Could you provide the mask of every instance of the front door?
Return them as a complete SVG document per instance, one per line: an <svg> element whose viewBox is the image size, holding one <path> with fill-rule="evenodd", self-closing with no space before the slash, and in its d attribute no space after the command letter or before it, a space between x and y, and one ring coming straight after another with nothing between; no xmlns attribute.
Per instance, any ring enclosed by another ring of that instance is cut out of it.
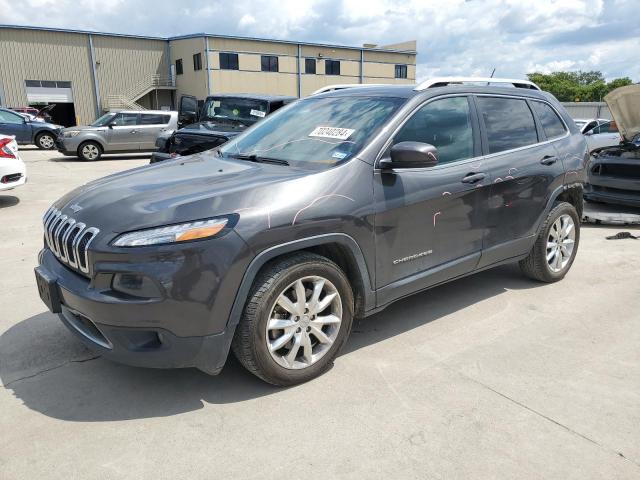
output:
<svg viewBox="0 0 640 480"><path fill-rule="evenodd" d="M567 136L566 127L550 105L544 102L504 96L477 96L476 100L481 123L486 156L482 160L484 170L490 172L493 180L490 194L487 224L480 267L526 253L531 248L531 239L536 233L537 226L554 189L561 185L564 172L561 159L551 140ZM539 120L537 127L534 115L534 111Z"/></svg>
<svg viewBox="0 0 640 480"><path fill-rule="evenodd" d="M470 271L475 267L481 253L489 189L491 182L489 175L481 170L476 158L480 153L479 131L473 105L467 95L432 99L416 111L394 136L391 145L404 141L414 141L432 144L438 149L438 165L426 168L376 170L374 174L374 193L376 205L375 229L376 235L376 280L378 291L378 304L383 305L394 299Z"/></svg>
<svg viewBox="0 0 640 480"><path fill-rule="evenodd" d="M139 124L139 114L135 113L126 113L122 112L115 115L109 125L109 130L107 134L107 142L106 151L131 151L140 150L140 144L141 142Z"/></svg>
<svg viewBox="0 0 640 480"><path fill-rule="evenodd" d="M32 142L31 135L31 126L29 121L28 121L22 116L16 113L4 110L0 110L0 134L15 136L17 142L23 144Z"/></svg>

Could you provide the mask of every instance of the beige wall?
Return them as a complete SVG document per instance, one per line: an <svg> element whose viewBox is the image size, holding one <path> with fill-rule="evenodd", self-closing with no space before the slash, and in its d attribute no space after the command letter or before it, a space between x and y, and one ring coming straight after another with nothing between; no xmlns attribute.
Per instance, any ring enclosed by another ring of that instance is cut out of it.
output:
<svg viewBox="0 0 640 480"><path fill-rule="evenodd" d="M166 41L158 40L93 35L93 41L96 65L100 94L103 106L107 105L107 95L126 94L135 100L148 89L153 75L158 75L167 78L169 74L166 50Z"/></svg>
<svg viewBox="0 0 640 480"><path fill-rule="evenodd" d="M95 120L96 109L89 52L88 36L83 34L2 28L0 32L0 56L3 60L0 70L0 80L4 93L4 102L6 106L24 106L28 104L26 93L25 80L71 81L76 115L82 124Z"/></svg>
<svg viewBox="0 0 640 480"><path fill-rule="evenodd" d="M297 96L297 74L286 74L271 72L257 72L243 71L221 70L212 70L210 73L212 93L258 93Z"/></svg>
<svg viewBox="0 0 640 480"><path fill-rule="evenodd" d="M181 94L195 95L199 99L204 99L207 95L207 77L206 72L207 64L203 37L192 38L179 40L172 40L170 43L171 64L175 64L176 59L182 59L183 65L183 74L176 76L177 97L178 101ZM202 70L194 71L193 66L193 55L197 53L202 53Z"/></svg>

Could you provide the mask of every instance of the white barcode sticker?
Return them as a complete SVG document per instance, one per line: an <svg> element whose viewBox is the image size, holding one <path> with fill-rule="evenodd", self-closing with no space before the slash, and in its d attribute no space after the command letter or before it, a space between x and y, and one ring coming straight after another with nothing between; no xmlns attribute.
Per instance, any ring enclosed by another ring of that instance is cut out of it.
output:
<svg viewBox="0 0 640 480"><path fill-rule="evenodd" d="M265 117L266 113L266 112L259 110L252 109L251 108L250 113L252 116L256 116L261 118Z"/></svg>
<svg viewBox="0 0 640 480"><path fill-rule="evenodd" d="M346 140L352 135L355 130L353 129L333 127L319 126L314 129L308 136L313 137L331 138L334 139Z"/></svg>

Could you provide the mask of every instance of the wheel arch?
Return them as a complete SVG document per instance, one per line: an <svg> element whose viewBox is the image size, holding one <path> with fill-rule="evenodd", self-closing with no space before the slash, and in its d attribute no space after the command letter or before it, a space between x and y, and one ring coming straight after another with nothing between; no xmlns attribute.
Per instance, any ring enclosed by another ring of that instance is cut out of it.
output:
<svg viewBox="0 0 640 480"><path fill-rule="evenodd" d="M535 233L539 233L544 221L551 211L556 203L561 202L567 202L574 206L580 219L582 218L583 208L583 193L584 187L582 183L574 183L572 184L565 184L558 187L550 196L543 214L540 217L536 226Z"/></svg>
<svg viewBox="0 0 640 480"><path fill-rule="evenodd" d="M259 253L251 262L247 268L236 294L228 320L228 327L235 327L239 322L251 288L255 279L267 263L302 251L311 252L326 257L338 265L343 270L352 286L354 292L355 308L356 317L363 316L366 311L375 308L375 293L372 287L373 283L361 249L355 240L348 235L336 233L316 236L297 240L269 248Z"/></svg>

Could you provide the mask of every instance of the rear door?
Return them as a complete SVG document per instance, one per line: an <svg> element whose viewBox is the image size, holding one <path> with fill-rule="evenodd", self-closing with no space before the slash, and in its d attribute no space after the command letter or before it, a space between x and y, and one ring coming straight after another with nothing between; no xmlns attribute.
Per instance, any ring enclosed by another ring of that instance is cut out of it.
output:
<svg viewBox="0 0 640 480"><path fill-rule="evenodd" d="M0 110L0 134L15 136L18 143L30 143L33 141L31 137L31 125L24 117L16 113L4 110Z"/></svg>
<svg viewBox="0 0 640 480"><path fill-rule="evenodd" d="M141 138L139 128L139 114L135 113L126 113L122 112L115 115L109 124L109 128L107 134L107 142L106 151L131 151L140 150Z"/></svg>
<svg viewBox="0 0 640 480"><path fill-rule="evenodd" d="M434 98L415 111L394 136L390 145L405 141L414 141L432 144L438 148L439 163L435 167L385 170L376 169L374 175L376 250L376 273L379 305L385 304L398 297L472 270L480 257L487 210L490 177L479 169L477 158L480 154L480 140L475 111L467 95ZM388 156L389 147L382 157Z"/></svg>
<svg viewBox="0 0 640 480"><path fill-rule="evenodd" d="M140 141L140 150L154 150L156 147L155 143L158 136L163 132L167 131L170 118L170 114L152 113L140 113L140 123L138 128Z"/></svg>
<svg viewBox="0 0 640 480"><path fill-rule="evenodd" d="M526 252L530 247L531 237L536 234L536 229L553 191L562 184L564 172L562 163L552 142L547 140L541 126L536 123L532 103L524 98L488 95L476 95L476 99L482 132L484 156L482 160L483 169L491 173L492 181L486 230L483 245L483 253L479 268ZM553 109L546 102L540 102L540 107L551 109L550 114L560 122L560 138L567 137L568 131Z"/></svg>

